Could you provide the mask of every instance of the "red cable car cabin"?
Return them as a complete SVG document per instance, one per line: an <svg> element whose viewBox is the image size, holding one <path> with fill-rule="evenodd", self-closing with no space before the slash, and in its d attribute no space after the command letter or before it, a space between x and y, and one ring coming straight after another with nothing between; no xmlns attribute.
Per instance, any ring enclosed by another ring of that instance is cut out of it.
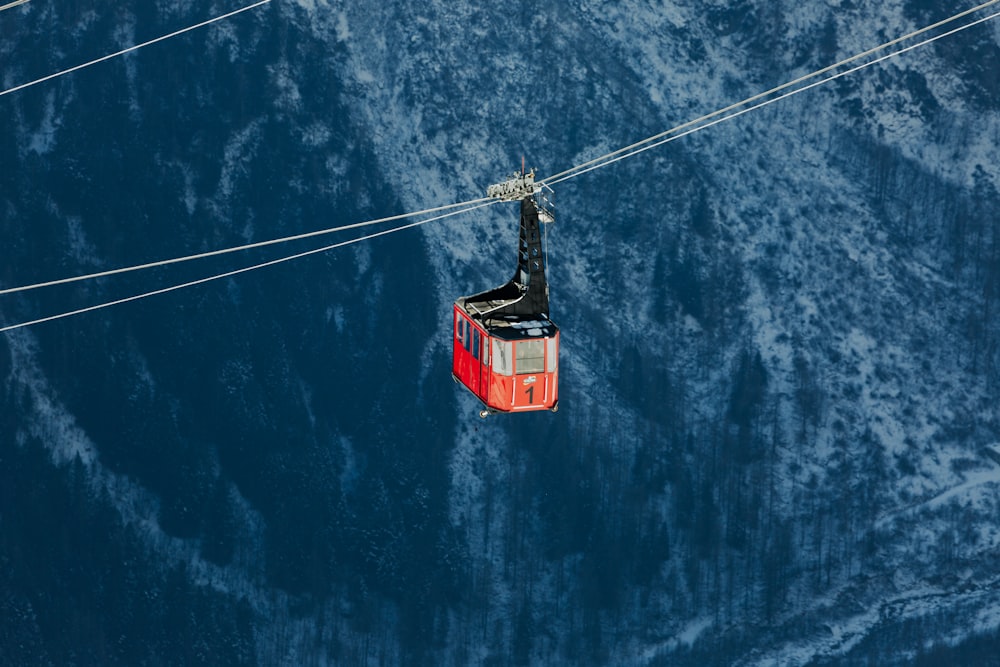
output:
<svg viewBox="0 0 1000 667"><path fill-rule="evenodd" d="M455 307L455 344L453 358L453 375L485 404L487 412L508 412L549 409L556 410L558 398L558 345L559 331L550 320L501 320L484 327L465 311L459 299Z"/></svg>
<svg viewBox="0 0 1000 667"><path fill-rule="evenodd" d="M559 330L548 318L548 288L545 277L544 255L539 223L539 210L534 197L533 173L521 174L506 183L491 187L490 194L505 199L521 198L521 207L518 267L513 278L507 284L489 291L456 300L453 313L453 376L482 401L485 406L481 416L494 412L510 412L557 409ZM494 188L503 186L521 188L519 192L494 195ZM551 221L551 215L543 210L544 217Z"/></svg>

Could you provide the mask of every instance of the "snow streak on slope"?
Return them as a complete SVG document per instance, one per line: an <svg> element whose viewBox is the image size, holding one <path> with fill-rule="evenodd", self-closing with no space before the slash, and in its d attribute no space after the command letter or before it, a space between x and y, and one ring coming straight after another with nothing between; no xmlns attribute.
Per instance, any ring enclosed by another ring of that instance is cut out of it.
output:
<svg viewBox="0 0 1000 667"><path fill-rule="evenodd" d="M244 578L245 573L235 568L219 568L198 556L196 545L171 537L162 530L157 521L158 507L156 497L127 478L110 470L101 463L97 448L58 399L57 393L48 383L36 362L37 344L28 332L9 336L12 374L6 379L10 393L23 396L19 409L18 446L28 446L29 437L46 445L56 465L67 465L77 460L85 466L95 491L109 494L125 522L144 534L150 545L165 558L184 562L191 570L191 575L202 584L224 591L252 591L255 586ZM259 532L261 527L252 512L243 501L245 529L248 536ZM245 564L252 560L250 554L260 547L251 540L237 560Z"/></svg>

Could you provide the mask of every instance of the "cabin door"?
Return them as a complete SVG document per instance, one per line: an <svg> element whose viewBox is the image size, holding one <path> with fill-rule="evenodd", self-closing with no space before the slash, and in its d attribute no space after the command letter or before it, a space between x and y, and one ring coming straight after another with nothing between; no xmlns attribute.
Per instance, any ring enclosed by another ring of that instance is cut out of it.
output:
<svg viewBox="0 0 1000 667"><path fill-rule="evenodd" d="M520 374L515 377L513 401L513 409L521 409L538 408L546 403L548 395L548 375L543 373L535 374Z"/></svg>
<svg viewBox="0 0 1000 667"><path fill-rule="evenodd" d="M514 390L512 401L512 408L517 409L537 408L545 405L548 397L548 377L545 371L545 339L535 339L516 342Z"/></svg>

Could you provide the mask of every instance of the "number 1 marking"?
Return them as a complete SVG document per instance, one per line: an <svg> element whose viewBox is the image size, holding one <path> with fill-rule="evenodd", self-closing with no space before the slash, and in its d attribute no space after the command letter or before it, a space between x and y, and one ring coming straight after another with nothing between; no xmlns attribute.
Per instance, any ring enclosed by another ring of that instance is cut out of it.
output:
<svg viewBox="0 0 1000 667"><path fill-rule="evenodd" d="M529 400L529 404L533 404L533 391L534 387L535 386L531 385L527 387L526 392L528 396Z"/></svg>

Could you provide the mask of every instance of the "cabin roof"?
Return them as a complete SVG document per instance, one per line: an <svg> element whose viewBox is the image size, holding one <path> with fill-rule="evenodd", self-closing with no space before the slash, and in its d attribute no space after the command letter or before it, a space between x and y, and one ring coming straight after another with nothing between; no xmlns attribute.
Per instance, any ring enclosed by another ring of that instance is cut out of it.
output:
<svg viewBox="0 0 1000 667"><path fill-rule="evenodd" d="M558 327L544 315L538 314L524 316L516 315L501 315L494 317L490 315L488 311L504 306L510 300L468 301L469 297L461 297L456 302L456 306L461 310L471 319L484 327L491 336L509 340L515 340L551 337L558 331Z"/></svg>

